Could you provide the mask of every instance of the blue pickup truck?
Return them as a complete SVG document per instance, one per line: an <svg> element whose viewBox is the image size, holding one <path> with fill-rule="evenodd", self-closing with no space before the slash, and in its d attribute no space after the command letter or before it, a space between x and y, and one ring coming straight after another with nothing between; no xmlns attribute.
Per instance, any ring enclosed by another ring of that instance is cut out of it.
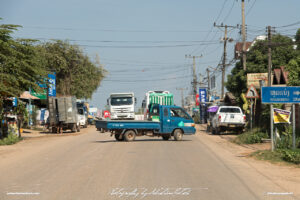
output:
<svg viewBox="0 0 300 200"><path fill-rule="evenodd" d="M157 105L153 105L149 114L150 120L146 121L128 120L96 120L96 126L97 130L105 130L111 132L111 136L114 135L117 141L133 141L136 136L141 136L145 135L150 136L156 136L161 137L165 140L169 140L172 135L176 141L182 140L183 134L190 135L196 133L195 124L191 117L180 107L176 106L169 106L161 105L155 104Z"/></svg>

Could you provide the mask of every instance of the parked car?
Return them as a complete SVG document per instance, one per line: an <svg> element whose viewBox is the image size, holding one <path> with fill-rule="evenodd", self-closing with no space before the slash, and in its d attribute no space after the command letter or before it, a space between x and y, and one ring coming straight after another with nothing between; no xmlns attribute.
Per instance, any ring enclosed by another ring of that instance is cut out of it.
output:
<svg viewBox="0 0 300 200"><path fill-rule="evenodd" d="M219 134L222 132L229 131L233 131L239 134L242 133L245 127L246 120L246 116L243 113L240 107L236 106L220 106L217 111L212 120L212 133L215 134Z"/></svg>

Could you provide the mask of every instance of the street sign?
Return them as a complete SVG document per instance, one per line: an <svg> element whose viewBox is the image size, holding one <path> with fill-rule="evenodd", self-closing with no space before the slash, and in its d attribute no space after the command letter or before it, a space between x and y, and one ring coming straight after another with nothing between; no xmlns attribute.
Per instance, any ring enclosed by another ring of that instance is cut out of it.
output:
<svg viewBox="0 0 300 200"><path fill-rule="evenodd" d="M257 91L253 85L251 85L248 89L248 90L245 96L247 97L245 98L259 98L258 92Z"/></svg>
<svg viewBox="0 0 300 200"><path fill-rule="evenodd" d="M261 87L260 84L260 80L263 80L266 86L267 84L268 86L268 73L248 73L247 76L247 85L249 88L252 84L255 88L259 88Z"/></svg>
<svg viewBox="0 0 300 200"><path fill-rule="evenodd" d="M300 87L295 87L262 87L262 103L300 103Z"/></svg>

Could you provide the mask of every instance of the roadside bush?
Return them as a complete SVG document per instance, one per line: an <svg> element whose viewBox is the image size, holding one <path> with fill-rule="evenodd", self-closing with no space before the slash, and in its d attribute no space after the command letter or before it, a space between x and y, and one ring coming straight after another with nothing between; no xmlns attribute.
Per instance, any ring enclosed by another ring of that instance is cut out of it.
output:
<svg viewBox="0 0 300 200"><path fill-rule="evenodd" d="M268 138L268 134L263 132L258 129L254 129L253 132L249 132L249 131L239 135L234 139L234 142L238 144L248 144L261 143L263 142L262 139Z"/></svg>
<svg viewBox="0 0 300 200"><path fill-rule="evenodd" d="M282 152L282 156L283 160L288 161L286 162L291 162L296 164L300 164L300 149L293 150L289 149L285 149L283 150L279 150Z"/></svg>
<svg viewBox="0 0 300 200"><path fill-rule="evenodd" d="M292 147L293 142L292 141L292 127L288 126L286 127L285 127L284 131L281 132L281 137L277 139L276 140L276 148L279 149L291 149ZM296 138L296 147L300 148L300 138L298 138L300 137Z"/></svg>
<svg viewBox="0 0 300 200"><path fill-rule="evenodd" d="M7 137L6 137L0 140L0 145L11 145L16 143L20 141L21 140L23 140L16 135L11 133L7 135L9 136Z"/></svg>

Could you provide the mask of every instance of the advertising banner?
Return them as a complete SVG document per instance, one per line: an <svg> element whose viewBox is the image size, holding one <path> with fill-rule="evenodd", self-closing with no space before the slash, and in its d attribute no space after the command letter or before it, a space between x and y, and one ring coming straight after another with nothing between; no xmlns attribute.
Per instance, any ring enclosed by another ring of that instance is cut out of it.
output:
<svg viewBox="0 0 300 200"><path fill-rule="evenodd" d="M273 111L273 116L274 122L275 124L280 123L290 123L290 116L291 112L290 111L274 108Z"/></svg>

